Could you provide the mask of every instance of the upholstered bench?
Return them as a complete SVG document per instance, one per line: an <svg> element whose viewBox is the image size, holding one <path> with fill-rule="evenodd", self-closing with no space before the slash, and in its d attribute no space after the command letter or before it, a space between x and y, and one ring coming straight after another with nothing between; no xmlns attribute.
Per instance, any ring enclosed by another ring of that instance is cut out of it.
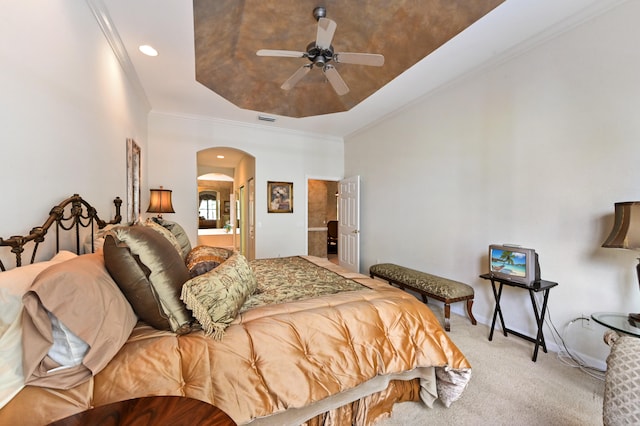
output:
<svg viewBox="0 0 640 426"><path fill-rule="evenodd" d="M427 303L429 297L444 302L444 312L445 330L450 332L450 304L455 302L466 301L466 307L467 313L473 325L477 323L472 313L472 308L474 296L474 289L470 286L466 284L412 269L389 263L371 265L369 273L372 278L377 277L387 281L391 284L399 287L404 290L409 289L421 294L423 302Z"/></svg>

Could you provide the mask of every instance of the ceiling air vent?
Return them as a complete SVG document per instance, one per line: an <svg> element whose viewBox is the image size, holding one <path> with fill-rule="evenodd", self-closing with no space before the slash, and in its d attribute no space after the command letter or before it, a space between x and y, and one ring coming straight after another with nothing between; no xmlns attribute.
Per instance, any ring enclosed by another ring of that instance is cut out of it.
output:
<svg viewBox="0 0 640 426"><path fill-rule="evenodd" d="M271 122L275 122L276 120L276 118L262 115L259 115L258 118L261 121Z"/></svg>

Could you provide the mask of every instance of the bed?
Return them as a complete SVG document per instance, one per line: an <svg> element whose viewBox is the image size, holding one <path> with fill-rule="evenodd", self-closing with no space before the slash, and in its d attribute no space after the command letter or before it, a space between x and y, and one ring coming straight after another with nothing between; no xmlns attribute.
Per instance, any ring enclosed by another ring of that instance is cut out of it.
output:
<svg viewBox="0 0 640 426"><path fill-rule="evenodd" d="M151 221L131 226L119 225L119 206L116 199L116 219L105 223L86 201L76 194L52 209L49 219L26 236L0 239L0 245L21 256L25 245L39 245L55 223L56 255L42 262L33 255L27 266L17 256L17 267L0 273L0 301L3 305L0 326L0 353L4 366L0 371L0 424L46 424L90 408L133 398L158 395L183 396L205 401L223 410L238 424L368 425L390 414L394 403L420 400L429 407L438 401L448 407L461 396L471 377L471 366L428 308L411 295L372 278L346 270L322 258L303 256L247 261L241 254L220 248L202 246L191 248L182 227L170 221ZM78 341L84 352L74 352L74 363L55 357L56 333L67 332L66 341ZM59 247L59 230L70 229L77 234L72 238L72 252ZM59 226L63 219L72 221L73 226ZM134 275L123 272L136 267ZM76 235L85 228L84 237ZM70 205L72 213L63 212Z"/></svg>

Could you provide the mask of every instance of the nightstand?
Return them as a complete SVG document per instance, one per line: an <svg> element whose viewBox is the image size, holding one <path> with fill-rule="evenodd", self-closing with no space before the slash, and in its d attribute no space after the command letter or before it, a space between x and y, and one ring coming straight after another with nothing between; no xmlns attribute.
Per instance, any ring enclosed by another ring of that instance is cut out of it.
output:
<svg viewBox="0 0 640 426"><path fill-rule="evenodd" d="M640 337L640 322L634 320L629 318L628 314L608 312L600 312L591 314L591 318L598 323L604 326L623 333L637 337Z"/></svg>
<svg viewBox="0 0 640 426"><path fill-rule="evenodd" d="M558 285L558 283L544 280L535 281L532 285L527 285L504 279L497 278L490 274L484 274L479 277L491 281L495 302L495 306L492 323L489 336L489 341L493 340L493 335L497 317L500 322L504 336L511 334L531 342L535 344L532 359L536 363L539 347L546 353L547 349L543 331L544 320L547 308L549 293L550 289ZM537 332L535 337L528 336L506 327L500 303L503 287L505 285L528 290L530 297L537 326ZM541 307L538 307L534 293L542 292L543 296L543 302Z"/></svg>
<svg viewBox="0 0 640 426"><path fill-rule="evenodd" d="M110 425L158 425L185 426L196 425L225 426L235 426L236 424L226 413L214 406L198 400L179 396L153 396L127 400L96 407L62 419L50 424L50 426Z"/></svg>

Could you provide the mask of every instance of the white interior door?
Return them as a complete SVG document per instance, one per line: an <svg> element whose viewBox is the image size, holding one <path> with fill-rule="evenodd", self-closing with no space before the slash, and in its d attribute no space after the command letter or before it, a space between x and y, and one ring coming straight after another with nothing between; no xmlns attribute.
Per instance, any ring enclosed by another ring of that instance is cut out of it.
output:
<svg viewBox="0 0 640 426"><path fill-rule="evenodd" d="M255 259L255 185L254 178L249 178L249 206L248 204L249 213L248 239L249 239L248 243L247 258L251 260Z"/></svg>
<svg viewBox="0 0 640 426"><path fill-rule="evenodd" d="M338 217L339 226L338 229L338 255L340 265L354 272L359 272L360 257L359 253L360 237L360 224L359 215L360 193L360 177L356 176L340 180L338 202L339 202Z"/></svg>
<svg viewBox="0 0 640 426"><path fill-rule="evenodd" d="M237 212L235 195L232 191L230 194L230 199L229 203L230 207L230 220L229 222L231 226L232 234L232 244L235 249L237 247L236 234L237 221L236 218L236 210Z"/></svg>

